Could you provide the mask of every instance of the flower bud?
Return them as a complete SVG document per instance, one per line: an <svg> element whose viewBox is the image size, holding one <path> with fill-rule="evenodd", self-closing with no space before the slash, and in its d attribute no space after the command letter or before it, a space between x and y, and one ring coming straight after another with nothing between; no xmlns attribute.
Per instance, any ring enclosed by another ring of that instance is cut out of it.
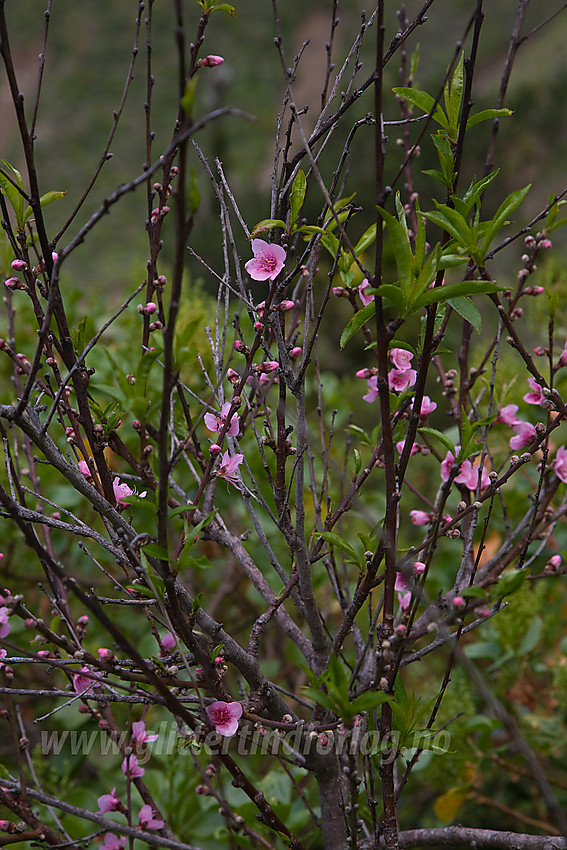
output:
<svg viewBox="0 0 567 850"><path fill-rule="evenodd" d="M224 62L224 57L217 55L209 55L201 59L200 59L198 64L202 67L214 67L219 65Z"/></svg>

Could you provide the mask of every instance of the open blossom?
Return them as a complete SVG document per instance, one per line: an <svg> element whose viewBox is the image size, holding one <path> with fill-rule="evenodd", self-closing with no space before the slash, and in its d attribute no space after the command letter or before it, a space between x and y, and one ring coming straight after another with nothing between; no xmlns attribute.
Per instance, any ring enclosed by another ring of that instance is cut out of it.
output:
<svg viewBox="0 0 567 850"><path fill-rule="evenodd" d="M125 507L129 504L123 500L133 495L138 495L136 491L129 487L127 483L120 481L120 477L113 480L113 488L114 494L118 507ZM140 499L146 497L146 491L139 494Z"/></svg>
<svg viewBox="0 0 567 850"><path fill-rule="evenodd" d="M227 449L222 456L220 465L216 472L218 476L223 478L229 483L233 483L239 490L238 483L238 467L244 461L244 456L242 453L238 453L231 457Z"/></svg>
<svg viewBox="0 0 567 850"><path fill-rule="evenodd" d="M121 766L123 773L133 779L142 777L145 773L144 767L139 765L137 758L134 754L125 757Z"/></svg>
<svg viewBox="0 0 567 850"><path fill-rule="evenodd" d="M508 404L499 409L497 419L496 421L506 424L513 427L520 421L516 417L518 410L518 405L512 404Z"/></svg>
<svg viewBox="0 0 567 850"><path fill-rule="evenodd" d="M145 727L145 722L142 720L132 723L132 736L131 741L132 745L140 745L146 743L152 742L158 739L158 734L152 733L147 733Z"/></svg>
<svg viewBox="0 0 567 850"><path fill-rule="evenodd" d="M509 440L510 448L515 451L520 449L527 445L532 441L536 434L535 428L531 423L518 420L516 424L512 427L516 435Z"/></svg>
<svg viewBox="0 0 567 850"><path fill-rule="evenodd" d="M165 652L171 652L175 648L176 644L176 638L171 632L167 632L161 639L161 644Z"/></svg>
<svg viewBox="0 0 567 850"><path fill-rule="evenodd" d="M389 355L396 369L402 371L408 371L411 367L411 361L413 358L413 353L404 349L398 348L393 348L389 350Z"/></svg>
<svg viewBox="0 0 567 850"><path fill-rule="evenodd" d="M253 239L251 245L254 257L245 263L245 268L252 279L257 281L274 280L282 269L284 265L286 257L286 252L282 247L274 243L268 243L261 239Z"/></svg>
<svg viewBox="0 0 567 850"><path fill-rule="evenodd" d="M125 835L119 838L114 833L110 832L105 835L104 843L100 845L101 850L123 850L126 846L126 839Z"/></svg>
<svg viewBox="0 0 567 850"><path fill-rule="evenodd" d="M368 392L363 396L363 400L369 403L375 402L379 395L377 384L377 376L371 376L367 381L368 388Z"/></svg>
<svg viewBox="0 0 567 850"><path fill-rule="evenodd" d="M119 809L121 805L120 801L116 794L116 788L113 788L110 793L100 796L97 801L99 806L99 814L104 814Z"/></svg>
<svg viewBox="0 0 567 850"><path fill-rule="evenodd" d="M477 490L479 471L479 464L473 465L471 461L467 459L460 465L458 473L454 480L456 484L461 484L465 486L470 490ZM452 452L448 451L446 456L441 465L441 477L442 481L448 481L452 467L455 462L455 457ZM488 475L484 467L482 467L480 485L482 490L490 484ZM456 446L457 456L460 450L460 446Z"/></svg>
<svg viewBox="0 0 567 850"><path fill-rule="evenodd" d="M209 719L215 727L215 731L222 736L229 737L236 733L238 726L238 722L243 713L242 705L238 702L233 702L227 703L223 701L217 701L206 707L206 711Z"/></svg>
<svg viewBox="0 0 567 850"><path fill-rule="evenodd" d="M4 660L7 656L7 651L4 649L0 649L0 669L4 666L3 662Z"/></svg>
<svg viewBox="0 0 567 850"><path fill-rule="evenodd" d="M529 378L528 381L531 391L523 396L523 400L530 404L541 404L545 400L545 396L543 395L541 386L533 378Z"/></svg>
<svg viewBox="0 0 567 850"><path fill-rule="evenodd" d="M73 676L73 687L76 692L82 695L89 695L93 694L93 689L94 685L93 680L93 674L91 670L88 666L83 666L79 672ZM82 674L87 673L91 674L89 677Z"/></svg>
<svg viewBox="0 0 567 850"><path fill-rule="evenodd" d="M231 406L231 402L227 402L222 405L220 414L205 413L204 420L206 427L211 431L220 433L225 425ZM226 433L230 436L234 436L238 434L240 425L238 414L234 412L230 420L230 424Z"/></svg>
<svg viewBox="0 0 567 850"><path fill-rule="evenodd" d="M430 413L434 412L437 407L437 402L432 402L429 396L423 396L420 411L420 417L423 418L427 417Z"/></svg>
<svg viewBox="0 0 567 850"><path fill-rule="evenodd" d="M8 609L3 605L0 609L0 639L7 637L10 632L11 627L8 621L9 615Z"/></svg>
<svg viewBox="0 0 567 850"><path fill-rule="evenodd" d="M567 483L567 449L565 446L561 446L557 451L554 466L555 473L562 482Z"/></svg>
<svg viewBox="0 0 567 850"><path fill-rule="evenodd" d="M141 809L139 813L139 826L143 829L162 829L165 824L163 820L154 817L153 810L149 804L145 804Z"/></svg>
<svg viewBox="0 0 567 850"><path fill-rule="evenodd" d="M365 278L359 286L358 289L358 293L363 305L367 306L374 301L374 295L366 295L365 292L366 289L371 288L369 281Z"/></svg>
<svg viewBox="0 0 567 850"><path fill-rule="evenodd" d="M412 387L416 382L417 374L416 370L411 369L394 369L389 371L388 378L389 388L396 391L402 391L408 387Z"/></svg>
<svg viewBox="0 0 567 850"><path fill-rule="evenodd" d="M401 610L405 611L410 607L412 593L408 588L406 580L402 573L398 572L396 573L395 590L398 594L398 598Z"/></svg>

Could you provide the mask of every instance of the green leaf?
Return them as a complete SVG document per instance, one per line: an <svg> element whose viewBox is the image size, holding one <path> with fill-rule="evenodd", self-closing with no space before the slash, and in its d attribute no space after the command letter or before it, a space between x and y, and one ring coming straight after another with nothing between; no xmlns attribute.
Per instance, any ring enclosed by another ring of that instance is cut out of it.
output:
<svg viewBox="0 0 567 850"><path fill-rule="evenodd" d="M434 437L440 441L453 455L455 451L455 447L452 441L442 432L436 429L429 427L419 427L418 432L430 437Z"/></svg>
<svg viewBox="0 0 567 850"><path fill-rule="evenodd" d="M216 4L212 7L211 11L223 11L229 14L230 16L235 17L235 8L231 5L227 3L222 2Z"/></svg>
<svg viewBox="0 0 567 850"><path fill-rule="evenodd" d="M476 240L470 227L461 213L447 205L437 203L437 210L432 212L425 213L426 218L447 232L470 254L474 253L477 246Z"/></svg>
<svg viewBox="0 0 567 850"><path fill-rule="evenodd" d="M382 692L373 692L369 693L366 693L359 696L351 702L350 707L353 715L364 711L368 711L373 709L384 703L392 704L393 701L392 696Z"/></svg>
<svg viewBox="0 0 567 850"><path fill-rule="evenodd" d="M336 714L338 707L332 698L327 694L320 690L313 688L302 688L302 693L313 700L318 704Z"/></svg>
<svg viewBox="0 0 567 850"><path fill-rule="evenodd" d="M488 599L488 594L483 588L471 586L463 589L459 591L459 595L460 595L466 598L477 598Z"/></svg>
<svg viewBox="0 0 567 850"><path fill-rule="evenodd" d="M291 211L290 216L290 232L292 232L305 198L307 183L304 171L300 169L297 174L293 182L290 200Z"/></svg>
<svg viewBox="0 0 567 850"><path fill-rule="evenodd" d="M479 123L484 121L502 117L508 117L514 114L512 110L505 108L499 109L488 109L482 110L470 116L467 122L467 129Z"/></svg>
<svg viewBox="0 0 567 850"><path fill-rule="evenodd" d="M10 203L14 212L18 228L22 230L24 223L24 186L22 177L19 171L12 166L8 161L2 160L3 164L10 173L11 171L12 181L0 170L0 188Z"/></svg>
<svg viewBox="0 0 567 850"><path fill-rule="evenodd" d="M143 551L146 556L156 558L167 561L169 558L168 552L166 548L154 543L150 543L143 546Z"/></svg>
<svg viewBox="0 0 567 850"><path fill-rule="evenodd" d="M511 570L506 572L501 575L495 587L495 593L498 598L502 598L515 592L522 586L527 577L527 569L522 569L520 570Z"/></svg>
<svg viewBox="0 0 567 850"><path fill-rule="evenodd" d="M47 193L40 197L40 206L43 207L48 205L66 196L66 191L52 191ZM32 213L33 211L31 206L27 206L24 213L24 221L26 221Z"/></svg>
<svg viewBox="0 0 567 850"><path fill-rule="evenodd" d="M340 536L331 532L323 532L320 536L328 543L350 555L352 557L357 558L356 550Z"/></svg>
<svg viewBox="0 0 567 850"><path fill-rule="evenodd" d="M383 284L378 287L373 289L366 289L366 295L375 294L391 302L396 308L401 316L405 315L407 307L403 292L398 284Z"/></svg>
<svg viewBox="0 0 567 850"><path fill-rule="evenodd" d="M191 503L181 505L174 509L168 512L168 521L178 516L186 514L189 511L196 506Z"/></svg>
<svg viewBox="0 0 567 850"><path fill-rule="evenodd" d="M412 303L412 309L416 309L430 304L437 303L462 296L470 296L482 294L490 294L500 291L504 288L492 282L484 281L464 281L437 287L423 294Z"/></svg>
<svg viewBox="0 0 567 850"><path fill-rule="evenodd" d="M376 237L376 224L373 224L366 230L360 239L359 239L354 248L355 253L358 255L363 252L375 241Z"/></svg>
<svg viewBox="0 0 567 850"><path fill-rule="evenodd" d="M450 128L445 114L439 105L435 101L433 97L426 92L409 87L394 87L393 92L398 96L427 113L448 132Z"/></svg>
<svg viewBox="0 0 567 850"><path fill-rule="evenodd" d="M521 189L513 192L506 198L497 211L491 222L488 222L482 251L483 256L485 256L494 237L499 231L508 221L509 216L521 205L531 187L531 183Z"/></svg>
<svg viewBox="0 0 567 850"><path fill-rule="evenodd" d="M451 299L447 299L447 303L463 318L472 325L479 334L481 333L482 319L480 312L472 301L466 297L458 297Z"/></svg>
<svg viewBox="0 0 567 850"><path fill-rule="evenodd" d="M464 54L461 52L459 59L452 77L451 81L446 84L444 90L444 98L447 115L449 122L451 138L455 141L457 140L459 128L459 117L461 108L463 89L463 80Z"/></svg>
<svg viewBox="0 0 567 850"><path fill-rule="evenodd" d="M364 307L356 313L353 316L344 329L340 339L340 345L341 349L345 347L352 337L361 329L363 325L373 317L375 313L375 304L373 301L372 303Z"/></svg>
<svg viewBox="0 0 567 850"><path fill-rule="evenodd" d="M391 240L400 283L403 289L409 288L413 282L413 275L414 259L408 234L407 227L403 213L403 206L401 213L401 220L396 219L395 217L381 207L377 207L378 211L385 223ZM397 203L399 200L399 192L397 198Z"/></svg>
<svg viewBox="0 0 567 850"><path fill-rule="evenodd" d="M261 235L266 233L274 228L281 228L286 229L286 223L280 219L265 219L256 224L251 233L249 238L253 239Z"/></svg>

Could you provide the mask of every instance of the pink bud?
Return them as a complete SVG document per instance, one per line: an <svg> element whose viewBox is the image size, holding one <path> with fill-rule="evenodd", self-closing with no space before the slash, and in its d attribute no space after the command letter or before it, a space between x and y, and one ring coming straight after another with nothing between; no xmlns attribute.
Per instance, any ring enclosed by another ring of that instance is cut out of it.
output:
<svg viewBox="0 0 567 850"><path fill-rule="evenodd" d="M254 330L258 333L259 333L263 332L264 328L264 324L258 321L254 323Z"/></svg>
<svg viewBox="0 0 567 850"><path fill-rule="evenodd" d="M290 359L294 360L300 356L301 356L302 352L302 348L298 346L294 347L294 349L293 347L289 353Z"/></svg>
<svg viewBox="0 0 567 850"><path fill-rule="evenodd" d="M552 242L548 239L542 239L537 243L537 247L540 249L548 249L552 247Z"/></svg>
<svg viewBox="0 0 567 850"><path fill-rule="evenodd" d="M210 449L209 447L210 454L214 456L219 454L222 450L221 446L217 444L211 444Z"/></svg>
<svg viewBox="0 0 567 850"><path fill-rule="evenodd" d="M13 277L5 280L5 285L9 290L13 291L18 290L22 290L26 289L25 284L21 283L18 278Z"/></svg>
<svg viewBox="0 0 567 850"><path fill-rule="evenodd" d="M99 657L101 661L111 662L115 659L115 655L110 649L104 648L99 648L97 651Z"/></svg>
<svg viewBox="0 0 567 850"><path fill-rule="evenodd" d="M332 288L333 295L337 297L348 297L348 291L343 287L338 286Z"/></svg>
<svg viewBox="0 0 567 850"><path fill-rule="evenodd" d="M465 600L460 596L455 596L452 602L454 608L458 609L462 609L466 604Z"/></svg>
<svg viewBox="0 0 567 850"><path fill-rule="evenodd" d="M158 307L156 303L150 301L145 304L145 311L148 315L152 315L153 314L157 311Z"/></svg>
<svg viewBox="0 0 567 850"><path fill-rule="evenodd" d="M276 305L275 309L281 311L288 311L292 310L295 306L295 302L291 300L285 300Z"/></svg>
<svg viewBox="0 0 567 850"><path fill-rule="evenodd" d="M236 340L234 343L234 349L240 353L245 354L247 354L249 350L245 343L244 342L240 340Z"/></svg>
<svg viewBox="0 0 567 850"><path fill-rule="evenodd" d="M11 264L11 268L15 271L23 271L27 269L28 267L26 263L23 260L19 259L15 259Z"/></svg>
<svg viewBox="0 0 567 850"><path fill-rule="evenodd" d="M262 363L257 365L257 371L261 373L269 373L278 369L279 365L278 361L265 361Z"/></svg>
<svg viewBox="0 0 567 850"><path fill-rule="evenodd" d="M214 67L219 65L224 62L224 58L218 55L209 55L200 60L199 64L203 67Z"/></svg>
<svg viewBox="0 0 567 850"><path fill-rule="evenodd" d="M238 384L240 380L240 375L234 369L230 368L227 371L227 379L233 384Z"/></svg>

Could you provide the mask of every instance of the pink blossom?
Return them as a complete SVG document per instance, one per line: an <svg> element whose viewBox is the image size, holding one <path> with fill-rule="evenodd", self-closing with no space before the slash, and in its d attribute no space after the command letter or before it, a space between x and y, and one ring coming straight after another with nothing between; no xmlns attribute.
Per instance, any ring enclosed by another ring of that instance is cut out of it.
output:
<svg viewBox="0 0 567 850"><path fill-rule="evenodd" d="M521 420L516 419L516 414L518 411L518 405L513 404L509 404L499 409L497 421L510 426L513 427Z"/></svg>
<svg viewBox="0 0 567 850"><path fill-rule="evenodd" d="M94 674L88 666L83 666L79 673L75 674L73 678L73 687L76 692L82 695L92 695L94 686L93 679ZM81 675L88 672L91 676Z"/></svg>
<svg viewBox="0 0 567 850"><path fill-rule="evenodd" d="M515 451L520 449L527 445L532 441L536 434L535 427L530 423L518 420L518 422L512 427L516 435L509 440L510 448Z"/></svg>
<svg viewBox="0 0 567 850"><path fill-rule="evenodd" d="M411 361L413 358L413 354L409 351L399 348L394 348L389 350L389 355L396 369L402 371L408 371L411 367Z"/></svg>
<svg viewBox="0 0 567 850"><path fill-rule="evenodd" d="M449 450L441 464L441 478L445 483L449 479L452 467L455 462L455 458L454 454ZM456 447L457 454L459 450L459 447Z"/></svg>
<svg viewBox="0 0 567 850"><path fill-rule="evenodd" d="M176 644L176 638L171 632L167 632L161 639L161 643L163 648L166 652L171 652L175 648Z"/></svg>
<svg viewBox="0 0 567 850"><path fill-rule="evenodd" d="M127 837L123 836L119 838L113 833L110 832L105 835L104 843L100 845L101 850L121 850L126 847L126 838Z"/></svg>
<svg viewBox="0 0 567 850"><path fill-rule="evenodd" d="M224 62L224 57L217 55L208 55L199 61L200 66L205 67L214 67L219 65Z"/></svg>
<svg viewBox="0 0 567 850"><path fill-rule="evenodd" d="M216 472L217 476L221 477L229 483L234 484L239 490L238 481L238 468L244 459L244 455L241 453L237 453L231 458L227 449L223 454L221 460L220 465Z"/></svg>
<svg viewBox="0 0 567 850"><path fill-rule="evenodd" d="M286 252L282 247L274 243L269 244L261 239L253 239L251 245L254 255L253 259L246 262L245 268L252 279L257 281L274 280L283 268L286 257Z"/></svg>
<svg viewBox="0 0 567 850"><path fill-rule="evenodd" d="M394 589L398 594L399 605L403 612L409 608L411 601L412 592L408 589L406 580L402 573L398 572L397 571Z"/></svg>
<svg viewBox="0 0 567 850"><path fill-rule="evenodd" d="M455 596L452 601L452 605L457 609L461 609L461 608L465 607L466 603L464 599L460 596Z"/></svg>
<svg viewBox="0 0 567 850"><path fill-rule="evenodd" d="M396 443L396 447L397 451L401 454L404 448L405 444L405 439ZM418 446L414 443L411 448L410 453L411 457L419 451Z"/></svg>
<svg viewBox="0 0 567 850"><path fill-rule="evenodd" d="M163 820L155 818L152 808L149 804L145 804L141 809L139 813L139 826L143 829L162 829L165 825Z"/></svg>
<svg viewBox="0 0 567 850"><path fill-rule="evenodd" d="M7 637L11 630L11 627L8 621L9 615L8 609L4 605L0 609L0 639Z"/></svg>
<svg viewBox="0 0 567 850"><path fill-rule="evenodd" d="M541 404L545 400L545 396L543 395L541 386L532 377L527 380L532 391L523 396L523 400L530 404Z"/></svg>
<svg viewBox="0 0 567 850"><path fill-rule="evenodd" d="M562 559L560 554L556 554L551 556L547 563L546 562L545 570L549 572L556 572L560 568Z"/></svg>
<svg viewBox="0 0 567 850"><path fill-rule="evenodd" d="M133 746L152 742L158 739L158 734L152 733L147 733L145 727L145 722L142 720L132 723L132 735L131 742Z"/></svg>
<svg viewBox="0 0 567 850"><path fill-rule="evenodd" d="M235 734L238 727L238 723L243 711L241 703L237 702L232 702L228 703L221 701L217 701L206 707L206 711L209 719L215 727L215 731L222 736L229 737Z"/></svg>
<svg viewBox="0 0 567 850"><path fill-rule="evenodd" d="M478 484L479 464L473 466L472 462L467 459L460 465L458 473L454 480L456 484L461 484L465 486L470 490L476 490ZM441 465L441 477L442 481L448 481L452 467L455 462L455 457L452 452L448 451L446 456ZM488 474L483 466L481 474L481 490L490 484ZM457 455L460 450L460 445L456 447Z"/></svg>
<svg viewBox="0 0 567 850"><path fill-rule="evenodd" d="M365 278L359 286L358 289L358 293L363 305L367 306L374 301L374 295L366 295L364 291L368 288L371 288L369 281Z"/></svg>
<svg viewBox="0 0 567 850"><path fill-rule="evenodd" d="M394 369L389 372L388 377L389 388L395 391L402 391L408 387L412 387L415 383L417 376L417 371L409 368L401 370L399 369Z"/></svg>
<svg viewBox="0 0 567 850"><path fill-rule="evenodd" d="M88 464L85 460L79 460L78 465L79 470L84 476L89 478L92 476L90 468Z"/></svg>
<svg viewBox="0 0 567 850"><path fill-rule="evenodd" d="M211 431L220 433L225 425L231 406L231 402L227 402L222 405L220 414L205 413L204 420L206 427ZM230 420L230 425L226 433L228 436L234 436L238 434L240 425L238 414L234 412Z"/></svg>
<svg viewBox="0 0 567 850"><path fill-rule="evenodd" d="M422 510L411 510L410 513L410 518L412 523L416 526L424 526L428 524L430 520L430 517L428 513Z"/></svg>
<svg viewBox="0 0 567 850"><path fill-rule="evenodd" d="M115 654L111 650L107 648L102 647L97 649L97 653L101 661L108 662L112 662L115 658Z"/></svg>
<svg viewBox="0 0 567 850"><path fill-rule="evenodd" d="M279 368L279 361L272 361L266 360L259 364L258 364L256 368L259 373L269 373L275 371Z"/></svg>
<svg viewBox="0 0 567 850"><path fill-rule="evenodd" d="M142 777L145 773L144 767L139 765L137 758L134 754L125 757L121 766L123 773L133 779Z"/></svg>
<svg viewBox="0 0 567 850"><path fill-rule="evenodd" d="M377 384L378 379L377 376L373 376L367 380L368 392L363 396L363 400L369 403L375 402L379 395Z"/></svg>
<svg viewBox="0 0 567 850"><path fill-rule="evenodd" d="M302 355L302 348L298 346L295 346L290 350L289 355L290 359L293 360Z"/></svg>
<svg viewBox="0 0 567 850"><path fill-rule="evenodd" d="M120 801L116 794L115 786L108 795L106 794L99 797L97 801L99 806L99 814L102 814L119 809L121 805Z"/></svg>
<svg viewBox="0 0 567 850"><path fill-rule="evenodd" d="M128 503L123 500L133 495L138 495L136 491L129 487L127 483L122 483L118 477L113 480L113 489L118 508L128 507ZM139 498L144 498L146 495L146 491L139 494Z"/></svg>
<svg viewBox="0 0 567 850"><path fill-rule="evenodd" d="M567 483L567 449L565 446L561 446L557 451L554 466L555 473L562 482Z"/></svg>
<svg viewBox="0 0 567 850"><path fill-rule="evenodd" d="M4 666L3 662L4 660L7 656L7 651L4 649L0 649L0 669Z"/></svg>
<svg viewBox="0 0 567 850"><path fill-rule="evenodd" d="M567 342L565 342L563 350L558 360L557 367L562 367L567 365Z"/></svg>
<svg viewBox="0 0 567 850"><path fill-rule="evenodd" d="M423 562L416 561L413 566L415 571L418 576L423 574L425 572L426 568L426 564Z"/></svg>
<svg viewBox="0 0 567 850"><path fill-rule="evenodd" d="M368 380L369 378L373 377L376 373L375 369L366 367L357 371L355 374L356 377Z"/></svg>
<svg viewBox="0 0 567 850"><path fill-rule="evenodd" d="M429 396L423 396L420 411L420 417L425 418L437 408L437 402L432 402Z"/></svg>

